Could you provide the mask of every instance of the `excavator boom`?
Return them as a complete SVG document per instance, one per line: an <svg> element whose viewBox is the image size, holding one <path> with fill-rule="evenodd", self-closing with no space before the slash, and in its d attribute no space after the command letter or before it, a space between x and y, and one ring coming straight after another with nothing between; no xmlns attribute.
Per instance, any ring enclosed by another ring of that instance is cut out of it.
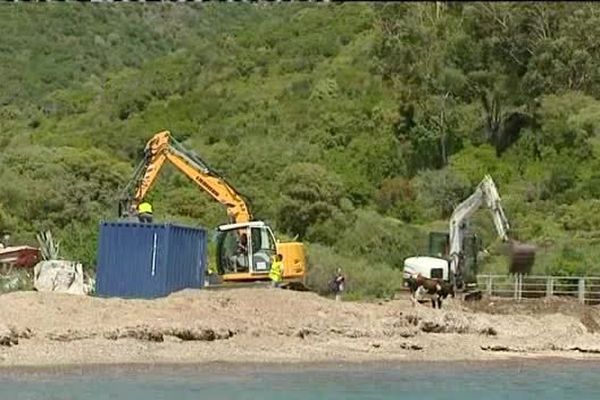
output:
<svg viewBox="0 0 600 400"><path fill-rule="evenodd" d="M172 137L168 131L163 131L155 135L147 144L145 150L145 158L137 169L133 179L122 197L122 207L127 212L132 207L136 207L144 198L155 182L165 162L168 161L181 171L212 197L227 208L227 212L232 221L238 223L251 221L252 216L246 202L238 191L221 176L211 169L196 155L186 150Z"/></svg>
<svg viewBox="0 0 600 400"><path fill-rule="evenodd" d="M451 258L451 271L457 271L460 257L463 248L465 221L469 219L484 203L491 212L496 230L500 238L504 241L509 241L508 234L510 227L502 206L500 197L495 184L490 175L486 175L479 184L473 194L456 207L450 219L449 230L450 249L449 254Z"/></svg>
<svg viewBox="0 0 600 400"><path fill-rule="evenodd" d="M509 237L510 227L501 203L501 199L496 186L490 175L485 175L483 179L476 188L475 192L455 209L450 220L450 270L455 273L460 273L460 264L462 253L464 237L464 223L484 203L491 213L494 224L498 235L504 243L510 243L509 254L509 271L512 273L519 273L529 271L535 259L535 247L530 245L519 243Z"/></svg>

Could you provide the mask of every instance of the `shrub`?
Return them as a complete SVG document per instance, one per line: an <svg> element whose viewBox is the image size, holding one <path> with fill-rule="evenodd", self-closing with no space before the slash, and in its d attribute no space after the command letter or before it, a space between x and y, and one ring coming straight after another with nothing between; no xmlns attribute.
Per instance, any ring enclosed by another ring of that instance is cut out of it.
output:
<svg viewBox="0 0 600 400"><path fill-rule="evenodd" d="M375 263L383 263L397 269L402 269L404 259L419 253L424 246L426 235L415 227L384 217L372 211L358 210L356 214L356 219L352 226L340 233L340 237L335 247L340 252L344 254L353 254Z"/></svg>
<svg viewBox="0 0 600 400"><path fill-rule="evenodd" d="M320 165L308 163L296 163L290 165L281 172L279 180L282 196L281 196L278 214L278 220L285 233L298 234L301 239L306 236L307 232L311 226L328 219L339 210L339 205L343 195L343 185L337 176L329 172Z"/></svg>
<svg viewBox="0 0 600 400"><path fill-rule="evenodd" d="M391 298L395 292L401 288L402 282L401 272L393 269L387 264L370 262L362 258L342 256L329 247L313 244L308 247L309 267L307 282L308 287L315 292L325 295L330 294L329 283L338 268L342 268L342 272L346 278L346 292L349 299L364 298Z"/></svg>

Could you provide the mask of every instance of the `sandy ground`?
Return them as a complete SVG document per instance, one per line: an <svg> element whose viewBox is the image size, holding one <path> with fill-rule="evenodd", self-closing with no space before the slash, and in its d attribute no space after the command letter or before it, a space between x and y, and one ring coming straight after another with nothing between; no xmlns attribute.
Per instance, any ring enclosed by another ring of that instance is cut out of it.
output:
<svg viewBox="0 0 600 400"><path fill-rule="evenodd" d="M310 293L271 289L244 288L227 290L186 290L158 300L136 300L106 299L49 293L17 292L0 296L0 366L137 363L272 362L291 363L345 361L355 362L378 361L420 361L496 360L512 357L554 357L600 359L600 308L580 305L571 301L548 299L522 305L485 299L472 305L449 299L442 310L432 310L428 304L413 307L407 298L379 303L336 302Z"/></svg>

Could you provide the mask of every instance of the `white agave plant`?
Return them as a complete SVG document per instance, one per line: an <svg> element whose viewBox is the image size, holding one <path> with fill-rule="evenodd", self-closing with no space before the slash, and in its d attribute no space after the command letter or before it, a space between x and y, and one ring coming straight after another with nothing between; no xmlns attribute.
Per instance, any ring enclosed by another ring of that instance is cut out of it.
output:
<svg viewBox="0 0 600 400"><path fill-rule="evenodd" d="M59 257L60 241L55 242L50 231L42 232L36 235L38 241L40 245L40 249L44 260L57 260Z"/></svg>

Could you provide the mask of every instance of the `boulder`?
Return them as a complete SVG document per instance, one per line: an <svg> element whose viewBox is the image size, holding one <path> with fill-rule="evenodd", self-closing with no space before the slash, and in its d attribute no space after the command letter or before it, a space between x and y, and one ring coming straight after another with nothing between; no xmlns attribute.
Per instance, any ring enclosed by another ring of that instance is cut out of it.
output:
<svg viewBox="0 0 600 400"><path fill-rule="evenodd" d="M19 344L18 338L18 334L12 329L4 325L0 324L0 346L4 346L8 347Z"/></svg>
<svg viewBox="0 0 600 400"><path fill-rule="evenodd" d="M89 293L89 285L84 284L84 277L82 265L76 262L63 260L50 260L44 261L37 264L34 269L34 287L37 291L44 292L53 292L75 294L84 295Z"/></svg>

